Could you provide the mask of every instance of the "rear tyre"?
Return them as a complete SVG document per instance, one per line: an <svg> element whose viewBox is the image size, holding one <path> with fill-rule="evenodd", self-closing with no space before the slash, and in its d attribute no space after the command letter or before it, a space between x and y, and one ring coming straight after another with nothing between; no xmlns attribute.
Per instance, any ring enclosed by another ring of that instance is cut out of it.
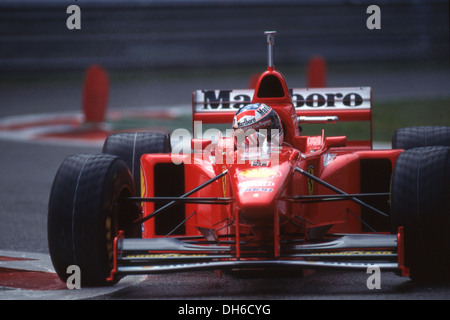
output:
<svg viewBox="0 0 450 320"><path fill-rule="evenodd" d="M133 132L131 133L117 133L109 135L104 144L102 152L106 154L116 155L122 158L128 166L133 176L135 182L136 190L140 192L140 159L143 154L158 153L171 153L170 139L168 134L156 132Z"/></svg>
<svg viewBox="0 0 450 320"><path fill-rule="evenodd" d="M410 149L418 147L437 146L450 146L450 127L444 126L423 126L421 127L411 127L403 128L396 130L392 139L392 149Z"/></svg>
<svg viewBox="0 0 450 320"><path fill-rule="evenodd" d="M392 223L395 231L400 226L404 226L405 246L405 264L410 269L412 278L421 279L448 278L450 267L450 203L447 199L450 199L450 147L439 147L431 147L415 148L404 152L399 156L394 169L391 185L391 207Z"/></svg>
<svg viewBox="0 0 450 320"><path fill-rule="evenodd" d="M121 198L135 196L135 188L133 179L127 166L124 161L115 156L100 154L78 154L66 158L60 167L55 177L50 195L48 211L48 242L50 256L56 272L62 281L66 281L68 277L67 270L68 266L75 265L80 268L80 278L82 286L100 286L112 284L118 280L110 282L106 280L113 267L113 241L119 230L124 230L126 236L133 236L136 228L131 226L133 221L140 216L138 208L134 203L119 203Z"/></svg>

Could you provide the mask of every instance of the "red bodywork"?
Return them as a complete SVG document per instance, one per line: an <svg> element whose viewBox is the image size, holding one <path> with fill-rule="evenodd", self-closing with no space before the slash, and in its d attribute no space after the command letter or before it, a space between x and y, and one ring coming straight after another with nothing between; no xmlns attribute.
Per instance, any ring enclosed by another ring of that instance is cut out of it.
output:
<svg viewBox="0 0 450 320"><path fill-rule="evenodd" d="M333 89L321 89L324 94L313 94L315 89L310 89L313 102L289 89L283 76L271 66L260 77L251 100L243 94L235 96L233 101L226 101L230 96L230 89L221 98L216 91L215 101L206 98L207 91L196 91L193 95L193 122L230 124L238 106L248 103L265 103L278 112L284 127L285 143L277 149L276 158L258 159L239 158L241 150L234 150L232 138L223 137L214 142L200 137L192 137L193 151L187 154L146 154L141 157L141 197L149 200L143 202L143 238L150 239L138 246L126 239L119 239L116 250L119 267L114 271L122 274L160 272L196 269L292 267L320 268L323 258L331 258L323 263L323 267L365 267L377 261L388 269L398 269L401 255L397 250L397 241L400 236L389 234L389 220L370 209L379 205L388 211L389 178L397 158L402 150L372 150L372 140L350 141L344 136L330 137L301 135L298 124L299 120L328 121L324 117L337 116L338 121L366 121L371 132L372 111L370 97L368 101L369 107L352 107L363 103L357 94L342 94ZM366 199L363 194L368 192L377 193L377 198L364 207L358 202ZM376 234L366 220L381 228L382 232ZM337 101L346 104L345 108L336 108ZM158 197L168 197L165 203L158 202ZM180 200L164 209L166 202ZM371 88L360 89L371 95ZM204 184L197 192L189 192Z"/></svg>

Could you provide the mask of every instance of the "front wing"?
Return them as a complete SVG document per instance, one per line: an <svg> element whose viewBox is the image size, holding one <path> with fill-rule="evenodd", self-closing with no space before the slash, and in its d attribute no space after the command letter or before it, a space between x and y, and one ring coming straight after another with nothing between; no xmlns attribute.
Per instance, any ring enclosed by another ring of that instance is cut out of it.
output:
<svg viewBox="0 0 450 320"><path fill-rule="evenodd" d="M202 270L260 269L273 269L277 268L288 269L350 269L365 270L370 266L378 266L380 270L399 271L402 276L409 276L409 270L404 267L403 242L403 229L399 227L399 231L396 235L388 234L338 234L332 235L325 241L317 243L304 243L301 239L281 244L280 257L269 259L264 249L247 251L240 250L236 246L236 242L227 240L214 244L198 237L182 237L139 239L123 238L120 234L114 241L114 267L109 278L113 280L115 275L150 274Z"/></svg>

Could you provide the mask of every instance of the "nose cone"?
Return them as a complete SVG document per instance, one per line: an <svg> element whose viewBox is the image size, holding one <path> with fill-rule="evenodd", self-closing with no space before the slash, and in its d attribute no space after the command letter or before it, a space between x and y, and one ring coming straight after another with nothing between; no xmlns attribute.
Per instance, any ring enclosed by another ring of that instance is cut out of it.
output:
<svg viewBox="0 0 450 320"><path fill-rule="evenodd" d="M243 222L260 221L268 220L272 221L275 207L276 198L284 184L285 178L286 176L281 169L277 166L277 168L269 167L253 167L242 170L236 173L237 186L236 203L239 208L240 216Z"/></svg>

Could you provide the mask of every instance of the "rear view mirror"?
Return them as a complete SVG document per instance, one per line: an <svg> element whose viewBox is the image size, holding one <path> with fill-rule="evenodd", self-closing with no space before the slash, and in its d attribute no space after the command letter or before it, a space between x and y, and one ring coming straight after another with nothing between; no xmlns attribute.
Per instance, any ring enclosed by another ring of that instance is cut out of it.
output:
<svg viewBox="0 0 450 320"><path fill-rule="evenodd" d="M326 149L334 147L345 147L347 143L347 139L346 136L336 136L332 137L326 137L325 140L325 147Z"/></svg>

